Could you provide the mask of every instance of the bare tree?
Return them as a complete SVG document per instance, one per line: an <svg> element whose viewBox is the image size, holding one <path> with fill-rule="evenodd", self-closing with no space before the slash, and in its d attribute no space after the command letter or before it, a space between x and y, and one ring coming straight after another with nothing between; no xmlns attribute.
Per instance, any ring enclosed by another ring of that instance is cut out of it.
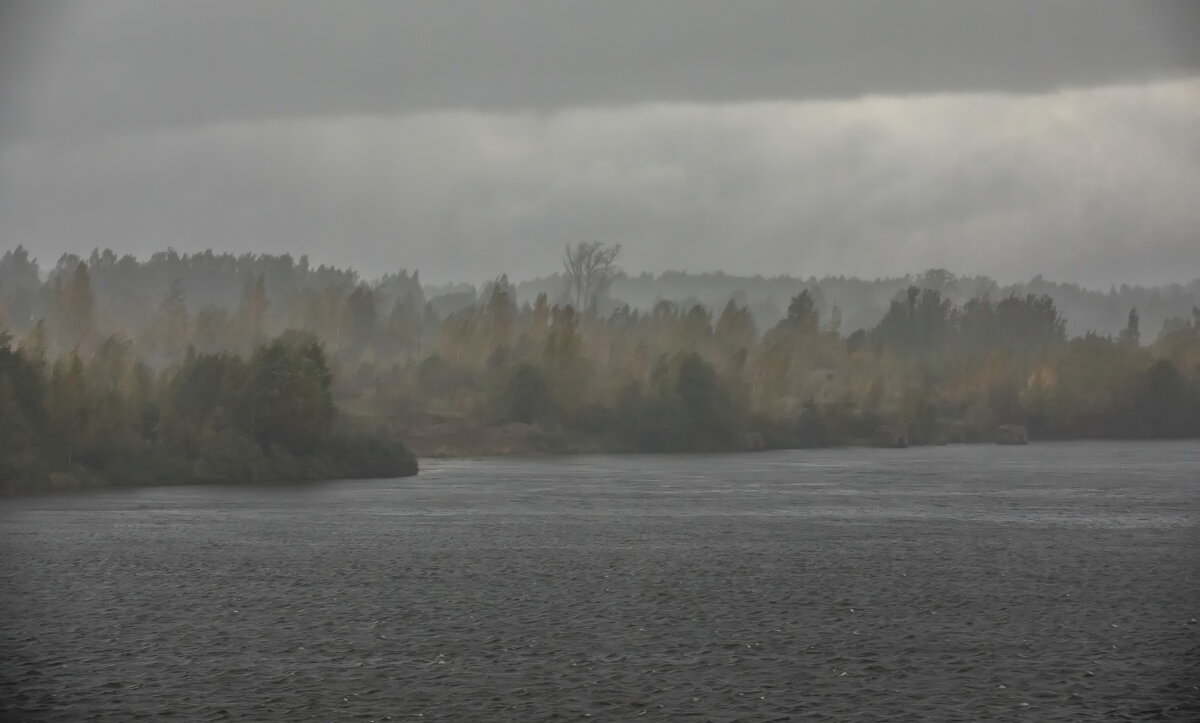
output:
<svg viewBox="0 0 1200 723"><path fill-rule="evenodd" d="M599 299L604 295L621 271L615 263L621 249L620 244L606 245L596 241L578 243L574 246L567 245L564 254L563 262L566 278L566 295L577 310L589 313L594 312Z"/></svg>

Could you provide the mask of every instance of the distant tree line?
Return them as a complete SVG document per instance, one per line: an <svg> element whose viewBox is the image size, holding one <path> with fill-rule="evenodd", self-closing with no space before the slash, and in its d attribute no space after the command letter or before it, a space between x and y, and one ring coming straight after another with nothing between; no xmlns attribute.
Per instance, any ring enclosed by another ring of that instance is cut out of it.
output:
<svg viewBox="0 0 1200 723"><path fill-rule="evenodd" d="M1192 307L1200 304L1200 277L1188 283L1153 286L1114 286L1103 291L1074 284L1051 281L1038 276L1024 282L1003 284L985 276L957 276L941 268L919 273L872 279L837 276L799 278L784 275L760 276L739 276L721 272L705 273L664 272L617 276L611 284L598 312L605 315L624 302L645 311L664 298L686 307L699 304L718 310L731 299L751 310L757 324L764 329L772 327L785 316L790 300L801 287L810 291L824 319L848 331L873 328L888 310L891 301L911 287L938 290L943 299L961 307L972 299L987 297L997 301L1012 296L1048 296L1067 322L1067 334L1077 337L1090 331L1115 335L1125 324L1129 309L1138 308L1146 341L1153 341L1171 319L1188 318ZM565 272L516 284L516 291L521 299L532 299L544 291L554 298L565 282Z"/></svg>
<svg viewBox="0 0 1200 723"><path fill-rule="evenodd" d="M1117 333L1068 336L1068 323L1049 294L982 294L959 302L941 290L963 282L943 272L896 290L874 324L845 333L842 309L821 298L821 288L798 283L778 319L766 327L736 294L717 307L662 299L642 310L613 297L619 248L592 243L567 248L560 287L523 301L504 275L481 287L459 286L428 296L416 272L401 271L367 282L351 271L310 265L304 257L160 253L144 261L97 251L88 260L67 256L45 275L20 247L0 257L0 325L8 329L0 380L5 476L37 475L48 470L90 470L115 479L141 478L131 461L146 453L190 480L375 473L374 462L357 469L359 458L394 464L384 448L349 450L348 422L373 426L372 444L406 436L424 453L438 453L437 430L462 430L461 452L487 430L517 430L529 449L552 451L604 450L705 451L863 443L883 424L901 429L915 443L989 441L1000 424L1023 424L1035 439L1197 437L1200 433L1200 309L1165 319L1154 339L1144 338L1138 309L1126 309ZM99 425L100 411L112 406L120 423Z"/></svg>

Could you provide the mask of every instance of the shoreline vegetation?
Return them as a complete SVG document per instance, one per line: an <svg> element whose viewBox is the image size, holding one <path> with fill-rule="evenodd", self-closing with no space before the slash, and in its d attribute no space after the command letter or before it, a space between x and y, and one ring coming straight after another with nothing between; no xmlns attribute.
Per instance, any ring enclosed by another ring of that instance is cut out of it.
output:
<svg viewBox="0 0 1200 723"><path fill-rule="evenodd" d="M108 337L85 361L76 350L51 362L36 344L14 349L10 335L0 335L0 416L3 424L3 456L0 460L0 492L10 494L103 487L216 482L276 482L347 478L409 476L417 473L416 457L398 439L365 420L337 414L330 392L332 378L322 346L310 335L292 331L257 346L248 358L225 353L197 354L191 349L178 364L157 374L133 356L131 342L119 336Z"/></svg>
<svg viewBox="0 0 1200 723"><path fill-rule="evenodd" d="M620 247L588 243L567 247L557 292L522 298L505 276L476 287L425 287L416 272L399 271L366 283L353 270L310 266L306 257L159 253L144 261L99 250L86 259L67 254L46 274L21 246L0 256L0 492L15 493L121 485L385 477L416 474L418 457L607 452L717 452L860 445L893 446L1026 440L1194 438L1200 436L1200 308L1155 308L1163 320L1155 338L1143 338L1139 311L1130 307L1118 332L1067 335L1067 322L1050 294L963 295L980 284L937 269L913 278L893 293L871 324L844 334L841 307L825 296L820 282L796 280L777 320L736 293L712 307L689 299L659 299L649 308L634 307L612 294Z"/></svg>

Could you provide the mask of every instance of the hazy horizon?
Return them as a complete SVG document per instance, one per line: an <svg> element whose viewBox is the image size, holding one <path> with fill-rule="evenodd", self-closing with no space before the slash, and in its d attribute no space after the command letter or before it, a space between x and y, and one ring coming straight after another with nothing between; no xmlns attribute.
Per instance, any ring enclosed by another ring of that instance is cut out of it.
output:
<svg viewBox="0 0 1200 723"><path fill-rule="evenodd" d="M563 275L561 264L542 273L519 275L501 268L480 278L456 277L439 278L431 276L421 267L403 265L388 267L379 265L363 268L319 256L264 250L207 248L191 251L168 247L141 253L126 253L104 247L95 247L84 252L66 251L52 258L36 256L31 249L25 248L31 261L39 266L42 279L46 280L64 256L74 255L86 264L94 251L102 254L110 251L119 257L130 256L139 263L146 263L156 254L174 252L180 256L195 256L210 253L218 256L228 254L238 257L247 254L258 257L291 255L296 262L306 256L312 269L322 266L356 273L362 283L373 284L386 275L402 272L418 274L424 287L430 290L465 285L481 288L505 275L515 285L534 284L551 281ZM648 275L656 279L676 274L699 279L703 277L768 281L777 280L791 280L802 284L816 280L844 279L867 282L883 282L910 279L917 280L928 271L947 271L953 277L961 280L988 279L1003 287L1039 282L1077 286L1083 290L1101 293L1120 287L1154 289L1200 285L1200 275L1161 283L1138 284L1118 281L1103 286L1083 284L1038 273L1024 277L1004 278L984 273L970 274L942 267L916 268L872 276L834 273L801 275L784 272L756 272L738 273L723 269L690 270L681 268L646 269L630 268L624 264L624 247L618 263L618 279L638 279Z"/></svg>

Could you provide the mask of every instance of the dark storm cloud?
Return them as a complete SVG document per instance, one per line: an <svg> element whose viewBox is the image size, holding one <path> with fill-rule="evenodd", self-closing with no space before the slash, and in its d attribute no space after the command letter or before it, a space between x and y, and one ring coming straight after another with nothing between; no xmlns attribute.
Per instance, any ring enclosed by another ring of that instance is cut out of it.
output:
<svg viewBox="0 0 1200 723"><path fill-rule="evenodd" d="M1187 281L1200 275L1200 203L1200 43L1195 42L1200 2L1089 0L918 0L873 2L553 0L377 2L111 0L107 2L0 4L0 251L23 243L45 263L99 246L143 256L162 249L309 253L315 261L354 265L370 276L400 267L419 267L428 279L484 279L506 271L520 277L555 271L563 244L586 239L625 243L629 269L881 275L939 267L1015 280L1038 274L1086 283Z"/></svg>
<svg viewBox="0 0 1200 723"><path fill-rule="evenodd" d="M674 101L707 103L983 90L1036 91L1062 87L1145 81L1200 71L1200 4L1191 0L1003 0L941 0L800 2L791 0L679 0L588 2L581 0L492 0L201 2L118 0L81 3L9 3L0 17L0 111L5 130L1 140L171 125L319 115L410 112L435 109L514 110Z"/></svg>

